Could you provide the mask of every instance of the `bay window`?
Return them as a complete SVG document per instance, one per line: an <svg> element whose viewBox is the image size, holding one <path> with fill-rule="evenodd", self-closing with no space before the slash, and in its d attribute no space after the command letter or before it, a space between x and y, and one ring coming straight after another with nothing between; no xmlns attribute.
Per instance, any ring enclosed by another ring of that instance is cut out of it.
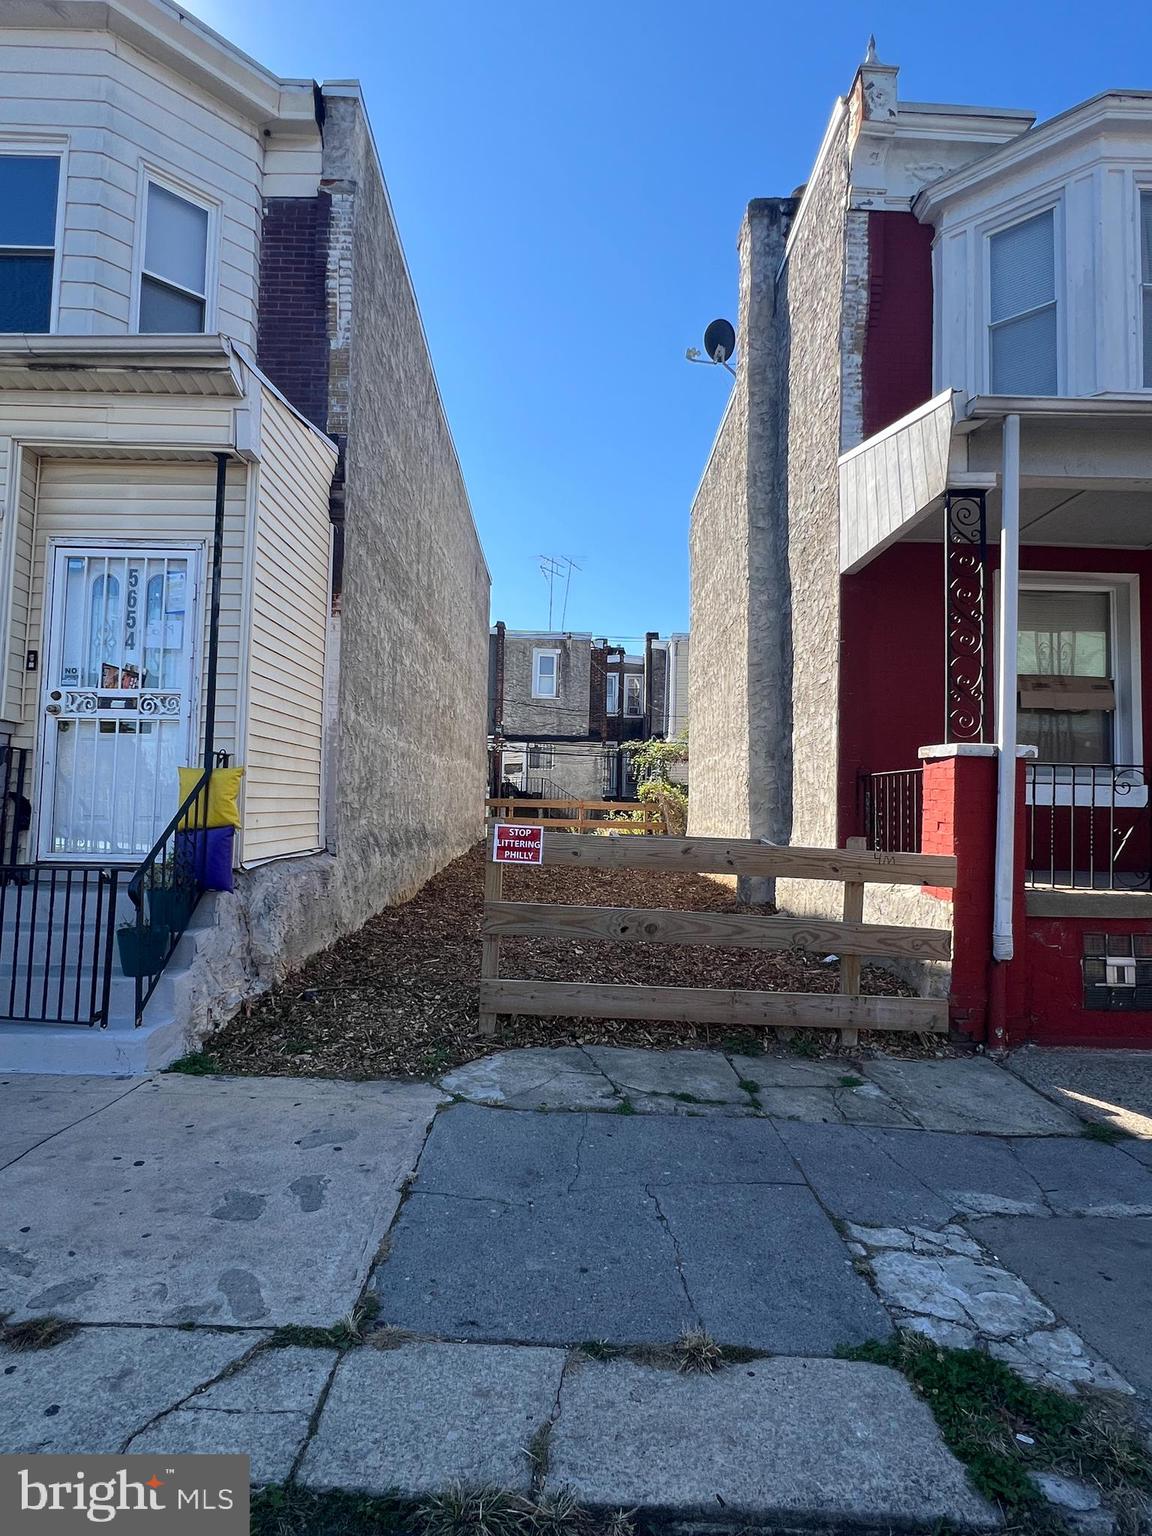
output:
<svg viewBox="0 0 1152 1536"><path fill-rule="evenodd" d="M60 157L53 155L19 154L0 151L0 333L48 333L52 324L52 301L55 275Z"/></svg>
<svg viewBox="0 0 1152 1536"><path fill-rule="evenodd" d="M990 386L993 394L1055 396L1058 386L1058 346L1054 210L1048 210L989 236L989 358Z"/></svg>

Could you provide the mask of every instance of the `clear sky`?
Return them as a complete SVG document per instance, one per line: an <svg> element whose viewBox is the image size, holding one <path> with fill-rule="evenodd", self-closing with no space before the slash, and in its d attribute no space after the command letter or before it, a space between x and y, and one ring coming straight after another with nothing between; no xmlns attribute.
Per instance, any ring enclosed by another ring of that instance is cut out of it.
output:
<svg viewBox="0 0 1152 1536"><path fill-rule="evenodd" d="M1102 7L1019 0L983 7L880 3L777 4L753 0L193 0L192 11L283 75L361 79L493 580L493 614L515 628L544 627L548 614L540 555L570 555L582 569L573 577L565 627L624 637L688 628L687 513L731 384L723 370L687 365L683 354L716 315L735 318L737 230L748 199L789 193L806 177L836 96L847 91L871 30L883 61L901 65L900 94L907 99L1018 107L1049 116L1107 87L1152 87L1152 7L1144 0L1114 0Z"/></svg>

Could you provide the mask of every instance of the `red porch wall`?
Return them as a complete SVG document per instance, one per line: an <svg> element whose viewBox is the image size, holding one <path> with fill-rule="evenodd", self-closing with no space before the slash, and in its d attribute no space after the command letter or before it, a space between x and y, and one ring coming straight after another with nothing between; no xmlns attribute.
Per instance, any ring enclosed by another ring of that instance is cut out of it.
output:
<svg viewBox="0 0 1152 1536"><path fill-rule="evenodd" d="M943 545L909 543L892 546L857 574L842 578L839 773L839 841L865 831L859 823L859 774L863 773L918 767L918 748L945 740L944 670L945 666ZM1021 551L1021 569L1061 572L1137 574L1139 582L1144 761L1152 762L1152 551L1024 546ZM998 565L998 549L989 549L989 605L995 601L993 577Z"/></svg>
<svg viewBox="0 0 1152 1536"><path fill-rule="evenodd" d="M912 213L889 211L868 214L869 272L869 308L862 362L863 424L865 438L870 437L931 398L932 314L932 227L920 224Z"/></svg>
<svg viewBox="0 0 1152 1536"><path fill-rule="evenodd" d="M1084 934L1149 932L1149 923L1133 919L1103 919L1096 917L1045 918L1028 916L1024 918L1025 940L1019 966L1019 986L1015 989L1009 1027L1009 1043L1013 1046L1028 1042L1045 1045L1152 1049L1152 1013L1088 1010L1083 1007L1082 963Z"/></svg>

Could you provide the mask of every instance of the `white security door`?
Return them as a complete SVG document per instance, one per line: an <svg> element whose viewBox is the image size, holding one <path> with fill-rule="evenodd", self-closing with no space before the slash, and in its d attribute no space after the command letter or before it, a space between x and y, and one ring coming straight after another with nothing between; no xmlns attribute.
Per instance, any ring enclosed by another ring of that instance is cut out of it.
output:
<svg viewBox="0 0 1152 1536"><path fill-rule="evenodd" d="M55 549L49 600L48 645L42 693L42 766L39 845L41 858L136 862L147 853L178 808L178 767L191 762L194 656L197 631L198 550L187 548L69 547Z"/></svg>

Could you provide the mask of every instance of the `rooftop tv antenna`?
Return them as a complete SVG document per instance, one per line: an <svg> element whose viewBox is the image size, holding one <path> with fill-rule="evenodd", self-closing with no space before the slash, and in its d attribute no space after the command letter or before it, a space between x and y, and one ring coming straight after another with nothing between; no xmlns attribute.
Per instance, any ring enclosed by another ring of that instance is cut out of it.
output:
<svg viewBox="0 0 1152 1536"><path fill-rule="evenodd" d="M554 606L557 596L557 588L562 579L561 612L560 630L565 630L567 602L571 583L572 572L580 569L573 559L567 556L557 557L542 555L540 559L540 570L548 586L549 599L548 612L548 630L552 631Z"/></svg>
<svg viewBox="0 0 1152 1536"><path fill-rule="evenodd" d="M704 356L696 347L687 347L685 355L687 360L694 363L704 363L723 366L735 378L735 372L728 360L734 355L736 344L736 333L731 323L725 319L719 318L709 324L704 334L703 343Z"/></svg>

